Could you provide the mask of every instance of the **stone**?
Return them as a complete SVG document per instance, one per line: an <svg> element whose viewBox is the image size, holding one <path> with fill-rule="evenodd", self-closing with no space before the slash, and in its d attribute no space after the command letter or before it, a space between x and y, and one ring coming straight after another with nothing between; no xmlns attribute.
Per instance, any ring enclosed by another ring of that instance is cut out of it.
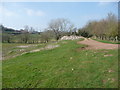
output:
<svg viewBox="0 0 120 90"><path fill-rule="evenodd" d="M64 36L59 40L74 40L79 39L84 37L81 36Z"/></svg>

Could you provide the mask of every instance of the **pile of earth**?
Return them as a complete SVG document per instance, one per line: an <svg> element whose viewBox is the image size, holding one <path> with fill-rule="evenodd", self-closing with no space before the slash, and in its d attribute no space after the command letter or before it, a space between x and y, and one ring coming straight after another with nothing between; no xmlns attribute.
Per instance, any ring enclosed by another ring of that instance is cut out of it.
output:
<svg viewBox="0 0 120 90"><path fill-rule="evenodd" d="M83 38L85 37L77 36L64 36L59 40L74 40L82 38Z"/></svg>

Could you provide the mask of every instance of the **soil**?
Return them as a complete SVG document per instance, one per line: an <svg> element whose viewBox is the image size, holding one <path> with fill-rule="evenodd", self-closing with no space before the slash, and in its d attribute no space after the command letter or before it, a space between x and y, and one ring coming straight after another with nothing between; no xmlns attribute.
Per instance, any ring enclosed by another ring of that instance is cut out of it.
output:
<svg viewBox="0 0 120 90"><path fill-rule="evenodd" d="M99 42L91 39L86 39L85 37L85 40L77 42L79 43L77 44L84 44L88 46L89 47L83 48L86 49L118 49L118 44L111 44Z"/></svg>

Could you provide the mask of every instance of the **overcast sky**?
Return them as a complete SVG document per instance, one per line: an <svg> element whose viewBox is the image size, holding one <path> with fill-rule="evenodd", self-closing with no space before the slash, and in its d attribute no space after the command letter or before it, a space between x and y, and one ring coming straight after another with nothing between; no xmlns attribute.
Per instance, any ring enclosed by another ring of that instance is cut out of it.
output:
<svg viewBox="0 0 120 90"><path fill-rule="evenodd" d="M40 29L42 30L47 27L51 19L62 18L66 18L70 20L77 28L81 28L82 27L90 20L98 20L106 17L109 12L111 12L117 15L118 13L118 6L117 2L81 2L15 2L5 2L0 4L0 23L1 23L5 26L16 29L20 29L27 25L34 27L36 29Z"/></svg>

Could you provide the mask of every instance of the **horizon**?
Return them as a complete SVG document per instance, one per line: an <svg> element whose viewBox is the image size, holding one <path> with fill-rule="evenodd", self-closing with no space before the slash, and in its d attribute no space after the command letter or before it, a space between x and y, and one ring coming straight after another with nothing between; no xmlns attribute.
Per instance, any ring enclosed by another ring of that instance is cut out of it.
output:
<svg viewBox="0 0 120 90"><path fill-rule="evenodd" d="M77 28L81 28L86 25L87 22L90 21L95 20L99 20L105 18L106 18L107 14L111 12L117 16L118 16L118 2L5 2L1 4L0 9L0 17L1 21L0 23L6 27L11 28L18 30L23 29L25 25L27 25L34 28L37 31L42 31L46 28L47 28L49 22L53 19L62 18L66 18L70 20Z"/></svg>

